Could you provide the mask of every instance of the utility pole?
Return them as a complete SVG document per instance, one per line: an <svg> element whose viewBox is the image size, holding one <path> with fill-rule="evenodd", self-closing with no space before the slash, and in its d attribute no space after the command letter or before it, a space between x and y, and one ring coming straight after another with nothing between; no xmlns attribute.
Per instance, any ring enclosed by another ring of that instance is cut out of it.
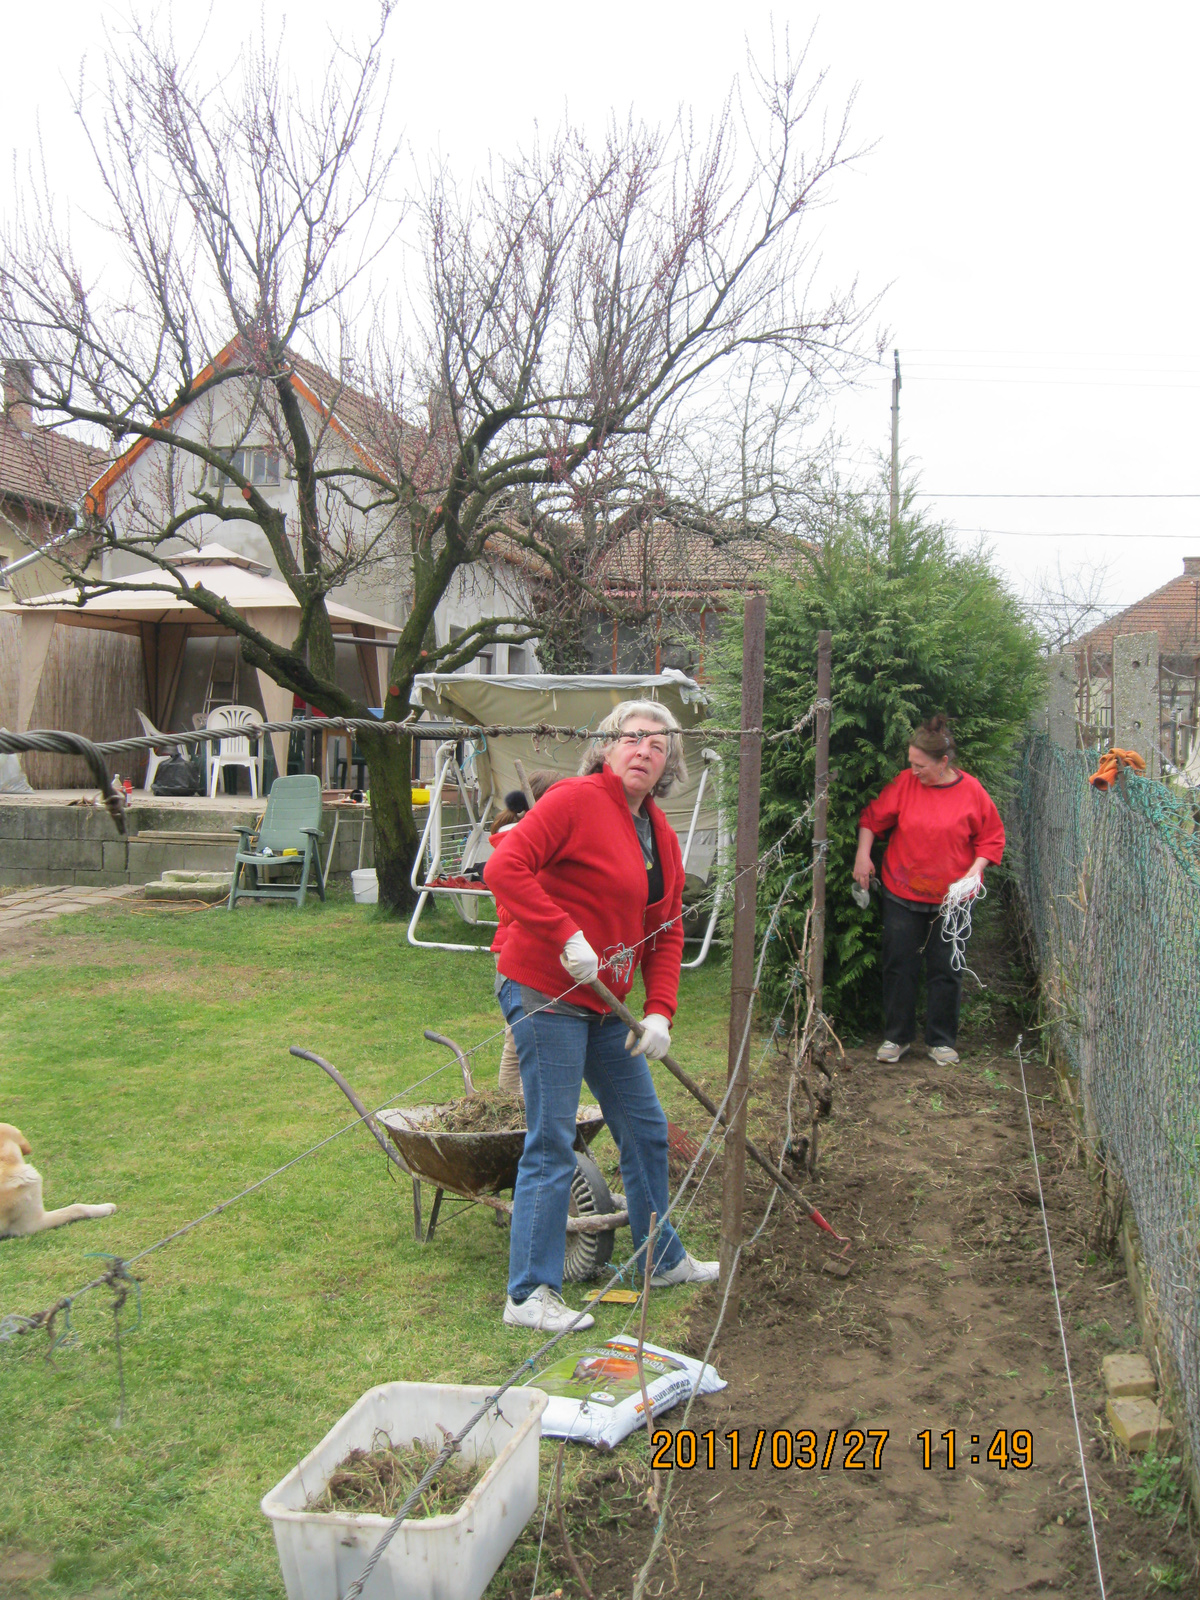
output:
<svg viewBox="0 0 1200 1600"><path fill-rule="evenodd" d="M736 1318L737 1286L730 1281L735 1256L742 1241L745 1172L747 1104L750 1079L747 1023L753 1003L762 737L743 732L740 740L734 911L731 959L731 1001L727 1084L733 1085L726 1114L728 1121L723 1160L723 1197L720 1248L720 1279L727 1292L731 1312ZM760 592L747 596L744 615L741 729L762 729L764 687L766 595Z"/></svg>
<svg viewBox="0 0 1200 1600"><path fill-rule="evenodd" d="M898 350L894 350L894 374L892 382L891 431L890 510L890 532L894 536L898 529L899 515L899 398L901 386L901 377Z"/></svg>

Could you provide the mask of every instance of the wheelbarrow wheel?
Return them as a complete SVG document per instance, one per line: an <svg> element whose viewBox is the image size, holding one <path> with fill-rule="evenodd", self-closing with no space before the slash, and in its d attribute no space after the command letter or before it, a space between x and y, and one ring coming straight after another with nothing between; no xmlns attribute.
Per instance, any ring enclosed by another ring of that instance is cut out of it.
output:
<svg viewBox="0 0 1200 1600"><path fill-rule="evenodd" d="M610 1261L614 1246L614 1229L600 1232L567 1233L563 1279L569 1282L582 1282L599 1276ZM572 1179L569 1214L573 1216L608 1215L616 1209L611 1193L602 1173L587 1153L575 1151L576 1169Z"/></svg>

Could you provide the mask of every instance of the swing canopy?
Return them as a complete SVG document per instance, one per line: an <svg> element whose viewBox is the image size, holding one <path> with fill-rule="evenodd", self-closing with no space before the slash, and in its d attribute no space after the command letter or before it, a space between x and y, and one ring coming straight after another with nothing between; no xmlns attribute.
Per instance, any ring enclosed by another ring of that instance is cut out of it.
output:
<svg viewBox="0 0 1200 1600"><path fill-rule="evenodd" d="M703 724L708 705L704 688L683 673L670 669L658 674L535 675L423 674L414 679L411 703L437 717L450 717L464 724L464 739L471 739L470 727L541 724L593 729L621 702L639 699L660 701L682 727L690 778L675 793L658 802L683 842L693 832L686 872L704 881L709 877L717 850L719 822L714 774L710 774L698 815L696 803L706 766ZM561 777L576 775L586 746L580 738L541 738L527 734L476 737L469 773L478 789L480 805L494 813L502 807L504 794L520 788L515 762L521 761L527 774L549 770Z"/></svg>

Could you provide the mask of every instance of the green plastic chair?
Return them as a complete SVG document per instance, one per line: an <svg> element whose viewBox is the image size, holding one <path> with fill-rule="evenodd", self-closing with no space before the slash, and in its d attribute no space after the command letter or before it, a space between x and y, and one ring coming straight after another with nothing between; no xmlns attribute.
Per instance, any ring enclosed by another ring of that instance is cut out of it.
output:
<svg viewBox="0 0 1200 1600"><path fill-rule="evenodd" d="M315 886L322 901L326 898L319 849L322 813L321 781L317 775L295 775L276 778L271 787L265 812L258 830L242 826L236 830L242 837L235 858L228 908L231 912L239 898L288 899L303 907L310 874L315 869ZM297 883L261 883L256 870L254 888L239 887L245 866L258 869L294 866L301 870ZM294 850L298 854L285 856L284 850Z"/></svg>

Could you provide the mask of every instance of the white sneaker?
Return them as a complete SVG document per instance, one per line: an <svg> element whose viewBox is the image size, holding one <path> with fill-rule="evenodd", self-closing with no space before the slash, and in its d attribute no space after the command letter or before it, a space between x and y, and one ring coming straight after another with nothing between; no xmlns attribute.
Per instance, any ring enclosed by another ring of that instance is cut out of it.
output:
<svg viewBox="0 0 1200 1600"><path fill-rule="evenodd" d="M651 1277L651 1287L665 1287L688 1283L711 1283L719 1280L719 1261L701 1262L686 1253L684 1258L672 1268L655 1270Z"/></svg>
<svg viewBox="0 0 1200 1600"><path fill-rule="evenodd" d="M539 1286L519 1305L508 1296L503 1316L504 1324L520 1326L556 1333L572 1328L579 1331L589 1328L594 1324L594 1317L587 1313L576 1313L564 1303L560 1295L549 1286L544 1284Z"/></svg>
<svg viewBox="0 0 1200 1600"><path fill-rule="evenodd" d="M876 1055L877 1062L892 1063L899 1061L911 1048L908 1044L901 1045L889 1040L884 1040L878 1049Z"/></svg>
<svg viewBox="0 0 1200 1600"><path fill-rule="evenodd" d="M960 1056L954 1048L943 1046L928 1047L927 1054L935 1063L941 1066L947 1066L960 1063Z"/></svg>

